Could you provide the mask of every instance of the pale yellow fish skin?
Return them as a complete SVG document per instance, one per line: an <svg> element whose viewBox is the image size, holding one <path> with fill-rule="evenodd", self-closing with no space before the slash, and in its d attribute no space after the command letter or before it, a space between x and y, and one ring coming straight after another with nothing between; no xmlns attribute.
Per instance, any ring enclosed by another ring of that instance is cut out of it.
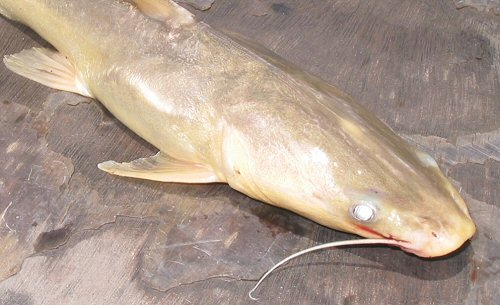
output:
<svg viewBox="0 0 500 305"><path fill-rule="evenodd" d="M295 212L326 226L368 237L388 237L400 240L405 250L426 257L444 255L457 249L475 233L475 226L460 195L441 172L431 157L409 146L390 129L348 96L332 86L295 68L271 53L247 42L238 42L204 24L191 20L188 12L167 0L162 2L183 17L169 22L148 17L129 1L0 0L0 13L29 26L50 43L73 63L87 89L122 122L140 136L171 157L204 165L211 169L219 180L252 197ZM353 218L353 207L360 204L371 208L376 213L368 222Z"/></svg>

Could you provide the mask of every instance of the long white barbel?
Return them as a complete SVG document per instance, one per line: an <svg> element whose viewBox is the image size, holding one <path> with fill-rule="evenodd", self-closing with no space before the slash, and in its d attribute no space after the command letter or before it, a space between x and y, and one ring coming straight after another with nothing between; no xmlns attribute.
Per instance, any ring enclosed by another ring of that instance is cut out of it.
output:
<svg viewBox="0 0 500 305"><path fill-rule="evenodd" d="M319 245L315 246L302 250L287 257L276 264L270 269L262 276L254 287L249 291L248 295L250 299L254 300L258 300L258 298L253 298L252 294L268 276L275 270L279 267L293 259L302 255L315 251L328 248L345 246L360 245L374 245L378 244L393 245L400 245L400 242L390 239L359 239L357 240L337 241Z"/></svg>

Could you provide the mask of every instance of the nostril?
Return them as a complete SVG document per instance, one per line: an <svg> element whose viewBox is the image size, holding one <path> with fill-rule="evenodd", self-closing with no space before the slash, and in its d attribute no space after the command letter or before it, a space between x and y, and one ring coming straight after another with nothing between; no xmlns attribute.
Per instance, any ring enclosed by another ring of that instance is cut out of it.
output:
<svg viewBox="0 0 500 305"><path fill-rule="evenodd" d="M434 232L432 232L432 235L437 238L438 238L438 234L437 234Z"/></svg>
<svg viewBox="0 0 500 305"><path fill-rule="evenodd" d="M427 216L419 216L418 219L418 221L422 224L430 223L432 220L432 218Z"/></svg>

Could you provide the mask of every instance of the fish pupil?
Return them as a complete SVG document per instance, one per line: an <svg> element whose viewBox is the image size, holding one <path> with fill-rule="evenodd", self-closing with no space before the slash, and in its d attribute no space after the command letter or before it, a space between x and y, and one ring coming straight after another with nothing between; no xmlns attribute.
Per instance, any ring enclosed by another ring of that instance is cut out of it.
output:
<svg viewBox="0 0 500 305"><path fill-rule="evenodd" d="M370 220L374 217L375 213L375 210L371 207L367 205L361 204L359 204L354 206L352 210L352 214L357 220L365 222Z"/></svg>

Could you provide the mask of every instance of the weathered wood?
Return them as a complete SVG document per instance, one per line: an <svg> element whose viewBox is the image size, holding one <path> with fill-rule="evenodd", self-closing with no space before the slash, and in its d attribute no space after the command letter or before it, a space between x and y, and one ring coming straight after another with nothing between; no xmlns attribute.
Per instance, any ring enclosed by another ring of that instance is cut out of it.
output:
<svg viewBox="0 0 500 305"><path fill-rule="evenodd" d="M98 170L95 164L109 159L125 161L154 154L155 150L114 119L99 103L73 94L57 92L12 74L0 64L0 304L253 304L246 294L265 270L288 254L316 243L356 237L327 229L291 213L254 201L224 185L189 185L160 183L110 176ZM193 11L198 18L215 27L241 33L257 41L308 71L320 76L351 94L407 139L436 156L449 175L462 189L478 226L478 234L471 244L446 259L424 260L387 247L367 247L325 251L297 259L272 275L256 293L262 304L499 304L500 199L500 18L468 8L457 11L451 1L309 1L289 0L276 3L265 0L243 1L215 1L209 11ZM29 29L0 18L0 55L15 53L25 48L47 44Z"/></svg>

